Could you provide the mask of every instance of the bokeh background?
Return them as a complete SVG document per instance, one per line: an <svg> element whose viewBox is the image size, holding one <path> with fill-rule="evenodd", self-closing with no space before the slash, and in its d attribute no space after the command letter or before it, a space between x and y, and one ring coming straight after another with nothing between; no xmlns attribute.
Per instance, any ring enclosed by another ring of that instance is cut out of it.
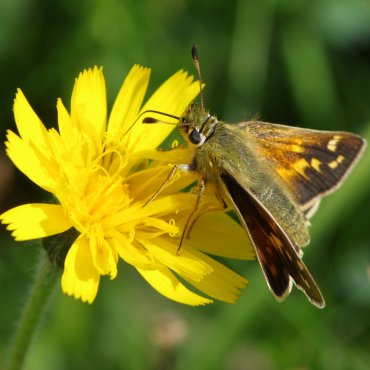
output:
<svg viewBox="0 0 370 370"><path fill-rule="evenodd" d="M7 127L14 129L12 104L16 88L21 87L37 113L49 127L56 122L56 100L59 96L68 103L75 76L83 69L95 65L104 65L110 105L132 63L139 63L152 68L151 91L181 67L194 73L190 52L192 44L198 45L205 88L206 104L218 117L228 121L239 121L258 115L263 120L319 129L350 130L370 139L370 2L366 0L229 0L184 0L72 1L0 0L0 131L2 144ZM312 369L369 369L370 363L370 251L370 149L340 190L323 201L319 211L312 220L312 242L305 252L305 259L326 298L327 308L319 310L309 304L303 294L295 289L285 302L278 304L268 291L257 262L228 262L251 281L235 306L217 302L208 307L192 308L169 301L155 292L127 265L121 263L117 280L103 279L96 301L90 306L63 295L58 285L46 316L31 349L25 370L100 369L231 369L235 370ZM34 272L38 255L38 244L14 243L2 228L0 238L0 369L5 357L7 343L14 329ZM45 196L6 160L2 145L0 168L0 193L1 211L18 204L44 200Z"/></svg>

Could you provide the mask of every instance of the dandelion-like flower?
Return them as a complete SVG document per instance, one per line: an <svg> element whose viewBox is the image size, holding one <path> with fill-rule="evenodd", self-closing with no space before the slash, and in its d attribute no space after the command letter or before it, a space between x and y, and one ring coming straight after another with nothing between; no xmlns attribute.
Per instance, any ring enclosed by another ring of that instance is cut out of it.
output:
<svg viewBox="0 0 370 370"><path fill-rule="evenodd" d="M253 252L243 231L232 219L222 212L205 214L196 224L189 239L184 242L180 255L176 254L183 226L194 205L196 194L180 191L195 180L191 174L178 177L145 207L146 202L163 184L171 168L169 163L186 163L190 154L186 148L160 153L157 149L173 130L174 125L142 125L140 114L148 110L154 110L180 116L199 91L199 85L183 71L179 71L166 81L143 106L143 101L149 80L150 69L134 65L126 78L107 120L106 91L102 69L95 68L82 72L76 80L72 95L70 114L59 99L57 103L58 129L46 129L27 101L21 90L17 91L14 106L14 113L19 135L8 130L6 146L8 156L19 169L36 184L53 195L54 204L25 204L6 211L0 218L18 241L42 238L73 231L76 236L68 247L64 262L61 284L65 293L90 303L95 299L101 276L107 275L112 279L116 277L119 258L132 265L153 288L170 299L190 305L200 305L212 302L212 298L232 302L236 301L240 289L246 285L246 280L210 256L215 255L241 259L253 258Z"/></svg>

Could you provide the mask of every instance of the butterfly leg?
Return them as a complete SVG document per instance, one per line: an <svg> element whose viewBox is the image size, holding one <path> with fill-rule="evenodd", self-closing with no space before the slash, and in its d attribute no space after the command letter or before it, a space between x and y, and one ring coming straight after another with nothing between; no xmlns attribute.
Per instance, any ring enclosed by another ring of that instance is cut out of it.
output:
<svg viewBox="0 0 370 370"><path fill-rule="evenodd" d="M184 228L176 254L179 255L184 238L189 235L191 229L195 222L192 221L193 217L196 213L199 207L201 199L205 189L205 180L201 179L198 184L198 193L196 201L194 207L189 216L185 224Z"/></svg>
<svg viewBox="0 0 370 370"><path fill-rule="evenodd" d="M201 209L195 216L195 211L192 217L192 219L187 228L187 232L184 238L189 239L190 237L190 233L192 229L200 217L204 214L208 212L215 211L223 211L227 209L228 207L226 203L222 197L218 185L214 190L212 184L207 184L205 191L211 191L214 196L215 194L216 200L217 198L218 204L215 200L214 205L206 207L205 209Z"/></svg>
<svg viewBox="0 0 370 370"><path fill-rule="evenodd" d="M167 184L171 182L175 175L178 170L186 171L190 171L194 169L192 165L184 164L177 164L175 165L174 165L166 179L153 195L151 196L145 204L144 207L148 206L161 192L165 187Z"/></svg>

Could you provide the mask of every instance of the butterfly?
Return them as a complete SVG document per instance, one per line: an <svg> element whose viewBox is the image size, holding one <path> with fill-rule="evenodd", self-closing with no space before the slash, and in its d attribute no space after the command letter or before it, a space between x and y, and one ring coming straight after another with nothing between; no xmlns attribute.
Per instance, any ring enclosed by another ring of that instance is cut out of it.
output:
<svg viewBox="0 0 370 370"><path fill-rule="evenodd" d="M178 128L188 145L196 148L192 160L186 164L176 164L161 188L154 196L171 180L177 171L194 171L199 176L197 201L192 212L187 221L180 243L188 236L197 216L204 191L209 187L213 188L217 197L225 206L233 209L251 241L268 286L275 297L281 302L291 291L293 284L305 293L310 302L321 309L325 306L325 301L315 281L302 259L302 247L310 242L309 221L319 206L321 198L337 189L351 171L363 152L367 142L359 136L348 132L337 132L313 130L270 123L254 120L233 124L220 121L206 110L201 95L201 105L191 104L187 110L179 119ZM197 50L193 46L192 54L202 85ZM150 117L144 119L143 123L155 123L159 121Z"/></svg>

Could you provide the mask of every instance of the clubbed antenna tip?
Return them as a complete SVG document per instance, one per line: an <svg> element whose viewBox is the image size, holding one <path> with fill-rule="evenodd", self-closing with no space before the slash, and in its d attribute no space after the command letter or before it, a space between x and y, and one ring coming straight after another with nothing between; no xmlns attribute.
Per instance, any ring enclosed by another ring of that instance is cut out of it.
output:
<svg viewBox="0 0 370 370"><path fill-rule="evenodd" d="M192 48L191 52L192 54L192 58L195 63L195 61L199 62L198 51L196 46L195 44Z"/></svg>
<svg viewBox="0 0 370 370"><path fill-rule="evenodd" d="M192 53L192 57L195 67L196 68L200 84L200 94L201 106L204 110L204 102L202 88L202 80L200 68L198 52L196 45L195 44L192 48L191 53Z"/></svg>

